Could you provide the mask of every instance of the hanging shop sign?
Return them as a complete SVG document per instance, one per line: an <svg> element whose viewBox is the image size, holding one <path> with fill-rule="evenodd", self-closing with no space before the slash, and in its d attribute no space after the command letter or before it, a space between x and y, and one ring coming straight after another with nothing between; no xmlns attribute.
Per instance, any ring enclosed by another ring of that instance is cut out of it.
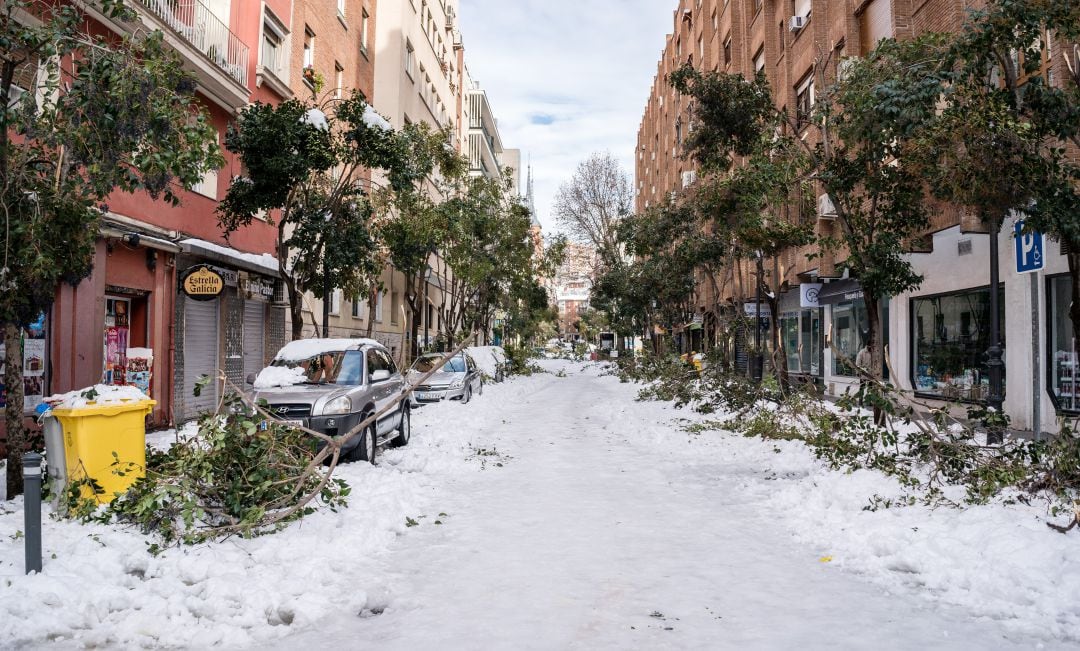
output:
<svg viewBox="0 0 1080 651"><path fill-rule="evenodd" d="M240 279L240 287L245 296L250 299L255 299L272 300L274 293L274 281L260 276L250 275L242 275Z"/></svg>
<svg viewBox="0 0 1080 651"><path fill-rule="evenodd" d="M225 281L223 275L207 265L197 265L185 271L181 281L181 287L184 294L195 300L211 300L216 298L224 291Z"/></svg>
<svg viewBox="0 0 1080 651"><path fill-rule="evenodd" d="M823 283L802 283L800 286L800 307L805 308L815 308L820 307L819 296L823 286Z"/></svg>

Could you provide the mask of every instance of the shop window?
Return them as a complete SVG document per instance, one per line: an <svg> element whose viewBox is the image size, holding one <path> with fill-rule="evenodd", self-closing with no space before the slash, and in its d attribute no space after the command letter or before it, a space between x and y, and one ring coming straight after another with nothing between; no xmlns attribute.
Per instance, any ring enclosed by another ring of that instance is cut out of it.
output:
<svg viewBox="0 0 1080 651"><path fill-rule="evenodd" d="M1049 388L1059 410L1069 412L1080 412L1080 369L1078 365L1077 342L1073 335L1073 326L1069 313L1071 301L1071 282L1069 276L1060 276L1048 279L1048 317L1050 329L1050 337L1047 351L1050 358L1049 366L1050 380Z"/></svg>
<svg viewBox="0 0 1080 651"><path fill-rule="evenodd" d="M866 344L868 319L865 303L862 299L835 305L832 311L833 337L833 343L840 355L834 355L833 366L833 373L839 376L856 377L856 372L852 367L859 350Z"/></svg>
<svg viewBox="0 0 1080 651"><path fill-rule="evenodd" d="M781 316L780 324L789 373L805 374L820 376L821 372L820 365L823 344L820 314L819 310L801 310L803 311L786 313Z"/></svg>
<svg viewBox="0 0 1080 651"><path fill-rule="evenodd" d="M985 355L990 343L990 289L986 287L944 295L913 299L911 303L912 327L913 383L916 391L920 394L952 400L981 401L986 399L989 388L989 379L985 365ZM1004 326L1004 292L1000 289L1001 339L1003 345L1006 340Z"/></svg>

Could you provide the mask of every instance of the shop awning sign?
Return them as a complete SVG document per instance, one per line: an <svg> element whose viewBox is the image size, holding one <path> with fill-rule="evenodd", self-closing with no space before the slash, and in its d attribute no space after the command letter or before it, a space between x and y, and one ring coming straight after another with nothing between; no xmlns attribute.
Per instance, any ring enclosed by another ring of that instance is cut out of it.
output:
<svg viewBox="0 0 1080 651"><path fill-rule="evenodd" d="M816 308L820 307L819 297L823 284L821 283L802 283L800 286L800 308Z"/></svg>
<svg viewBox="0 0 1080 651"><path fill-rule="evenodd" d="M1024 220L1017 220L1014 227L1014 242L1017 274L1022 274L1036 272L1042 269L1044 265L1044 238L1040 232L1032 230L1024 233Z"/></svg>
<svg viewBox="0 0 1080 651"><path fill-rule="evenodd" d="M181 281L181 287L184 294L195 300L211 300L216 298L223 292L225 285L225 280L222 275L207 265L197 265L185 271Z"/></svg>

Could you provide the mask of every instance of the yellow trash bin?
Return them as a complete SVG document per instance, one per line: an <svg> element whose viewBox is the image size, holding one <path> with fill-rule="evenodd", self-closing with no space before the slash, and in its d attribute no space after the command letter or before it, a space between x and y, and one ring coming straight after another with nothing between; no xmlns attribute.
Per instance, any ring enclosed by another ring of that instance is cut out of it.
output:
<svg viewBox="0 0 1080 651"><path fill-rule="evenodd" d="M51 411L62 425L68 484L89 477L100 486L102 492L96 493L87 486L82 489L83 497L96 499L101 503L111 502L117 495L124 492L139 478L145 476L145 418L151 413L156 401L150 399L98 405L91 404L80 408L58 408Z"/></svg>

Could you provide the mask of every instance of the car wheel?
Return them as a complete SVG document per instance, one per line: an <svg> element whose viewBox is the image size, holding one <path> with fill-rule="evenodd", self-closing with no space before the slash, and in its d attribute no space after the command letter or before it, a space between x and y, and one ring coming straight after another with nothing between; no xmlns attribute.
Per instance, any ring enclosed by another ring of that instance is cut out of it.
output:
<svg viewBox="0 0 1080 651"><path fill-rule="evenodd" d="M374 464L375 460L376 425L372 422L360 435L360 440L357 446L346 455L346 460L351 462L364 461Z"/></svg>
<svg viewBox="0 0 1080 651"><path fill-rule="evenodd" d="M402 407L402 411L401 420L399 426L398 434L390 443L391 447L403 447L409 444L411 433L411 417L409 408Z"/></svg>

